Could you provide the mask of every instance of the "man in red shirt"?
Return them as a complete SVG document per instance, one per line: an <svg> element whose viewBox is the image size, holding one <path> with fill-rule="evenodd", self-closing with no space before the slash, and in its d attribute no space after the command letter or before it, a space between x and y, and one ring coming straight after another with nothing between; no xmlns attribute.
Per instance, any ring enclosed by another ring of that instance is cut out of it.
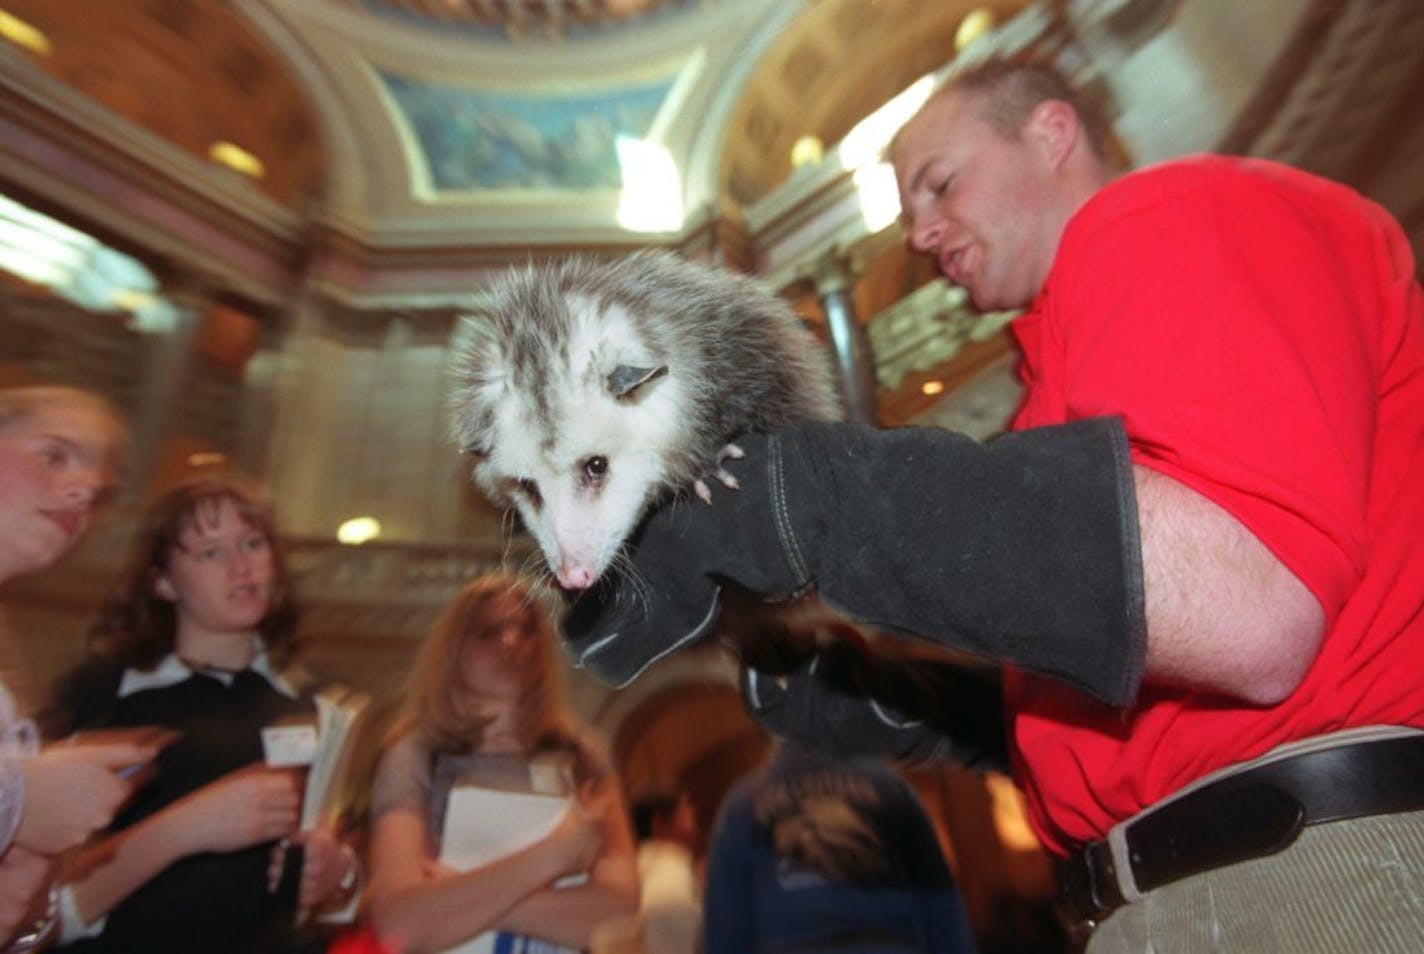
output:
<svg viewBox="0 0 1424 954"><path fill-rule="evenodd" d="M813 426L748 440L752 479L704 518L655 516L633 551L639 569L669 562L684 569L647 574L658 603L642 619L677 635L726 580L777 598L814 588L853 616L1001 662L1009 760L1041 839L1062 860L1063 904L1076 926L1093 930L1089 950L1415 951L1424 945L1424 552L1416 543L1424 518L1424 303L1407 240L1389 215L1346 188L1273 163L1199 156L1113 177L1078 98L1058 74L1038 66L991 62L959 76L902 129L891 148L910 242L985 309L1027 308L1014 324L1027 392L1009 435L973 449L948 432ZM954 695L954 680L919 678L913 665L864 660L857 675L832 681L828 651L776 681L748 669L747 702L773 729L845 747L849 738L904 754L965 754L965 733L987 737L973 716L927 699L926 682ZM606 609L590 632L576 613L571 634L586 659L638 642L639 621Z"/></svg>

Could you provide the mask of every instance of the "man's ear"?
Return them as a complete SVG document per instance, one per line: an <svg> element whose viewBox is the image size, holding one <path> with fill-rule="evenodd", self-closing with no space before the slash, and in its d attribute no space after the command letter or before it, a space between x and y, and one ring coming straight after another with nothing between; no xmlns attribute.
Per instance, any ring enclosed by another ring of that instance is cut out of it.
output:
<svg viewBox="0 0 1424 954"><path fill-rule="evenodd" d="M170 602L177 602L177 596L176 591L171 582L167 574L159 574L154 579L152 587L153 593L161 599Z"/></svg>
<svg viewBox="0 0 1424 954"><path fill-rule="evenodd" d="M1036 105L1030 114L1025 126L1025 137L1037 147L1053 169L1058 170L1071 154L1083 134L1080 118L1072 106L1061 100L1045 100Z"/></svg>

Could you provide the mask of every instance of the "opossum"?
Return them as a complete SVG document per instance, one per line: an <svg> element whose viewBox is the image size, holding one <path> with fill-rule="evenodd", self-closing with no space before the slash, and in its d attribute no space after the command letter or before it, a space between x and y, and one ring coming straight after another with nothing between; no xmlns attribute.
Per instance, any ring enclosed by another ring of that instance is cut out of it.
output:
<svg viewBox="0 0 1424 954"><path fill-rule="evenodd" d="M842 415L823 347L784 301L745 277L663 251L643 251L610 262L579 256L552 264L512 270L489 288L463 322L469 341L457 357L452 401L454 439L475 458L473 478L494 503L516 508L561 587L570 591L589 588L607 569L649 508L718 474L729 440L745 431L767 431L802 421L839 419Z"/></svg>

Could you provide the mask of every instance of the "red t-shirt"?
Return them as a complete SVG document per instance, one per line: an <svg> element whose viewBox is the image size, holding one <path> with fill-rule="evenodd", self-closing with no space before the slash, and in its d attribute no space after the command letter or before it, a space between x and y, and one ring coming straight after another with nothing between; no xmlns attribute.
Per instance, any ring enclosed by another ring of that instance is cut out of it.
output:
<svg viewBox="0 0 1424 954"><path fill-rule="evenodd" d="M1384 211L1343 186L1267 161L1202 156L1137 171L1100 190L1069 222L1049 279L1031 311L1015 321L1027 394L1015 430L1111 413L1123 416L1136 463L1172 477L1224 507L1262 540L1312 591L1326 612L1328 631L1318 656L1297 692L1273 707L1250 707L1230 699L1145 684L1134 709L1110 709L1058 683L1015 670L1005 679L1016 773L1026 792L1032 821L1048 848L1062 854L1209 771L1258 755L1280 743L1358 725L1424 723L1424 417L1424 304L1407 240Z"/></svg>

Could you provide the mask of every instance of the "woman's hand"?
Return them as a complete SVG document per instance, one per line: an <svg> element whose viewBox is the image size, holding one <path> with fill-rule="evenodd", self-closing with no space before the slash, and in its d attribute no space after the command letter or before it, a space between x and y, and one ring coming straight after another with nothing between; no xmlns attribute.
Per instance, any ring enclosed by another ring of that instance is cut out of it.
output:
<svg viewBox="0 0 1424 954"><path fill-rule="evenodd" d="M153 746L129 743L58 744L20 762L26 788L25 802L15 840L29 850L46 855L57 854L85 840L91 833L108 825L114 814L133 792L133 782L118 775L120 771L145 766L157 752Z"/></svg>
<svg viewBox="0 0 1424 954"><path fill-rule="evenodd" d="M36 909L43 913L43 906L38 903L49 883L52 865L51 858L28 850L20 845L13 845L0 858L0 945L4 944L22 926L31 922L36 915Z"/></svg>
<svg viewBox="0 0 1424 954"><path fill-rule="evenodd" d="M604 813L607 808L607 799L598 795L590 788L587 795L570 798L569 805L548 837L559 849L564 862L563 873L568 874L588 871L596 859L602 847L604 836Z"/></svg>
<svg viewBox="0 0 1424 954"><path fill-rule="evenodd" d="M279 882L287 851L294 846L300 846L303 851L302 869L298 901L299 908L308 910L321 908L330 900L353 887L359 874L359 863L353 850L327 831L319 830L302 834L290 839L285 839L274 847L268 871L268 890L275 891Z"/></svg>
<svg viewBox="0 0 1424 954"><path fill-rule="evenodd" d="M299 817L301 797L296 774L289 769L270 769L259 763L230 773L186 796L174 805L180 814L183 832L191 854L203 851L229 852L289 836L295 831Z"/></svg>

